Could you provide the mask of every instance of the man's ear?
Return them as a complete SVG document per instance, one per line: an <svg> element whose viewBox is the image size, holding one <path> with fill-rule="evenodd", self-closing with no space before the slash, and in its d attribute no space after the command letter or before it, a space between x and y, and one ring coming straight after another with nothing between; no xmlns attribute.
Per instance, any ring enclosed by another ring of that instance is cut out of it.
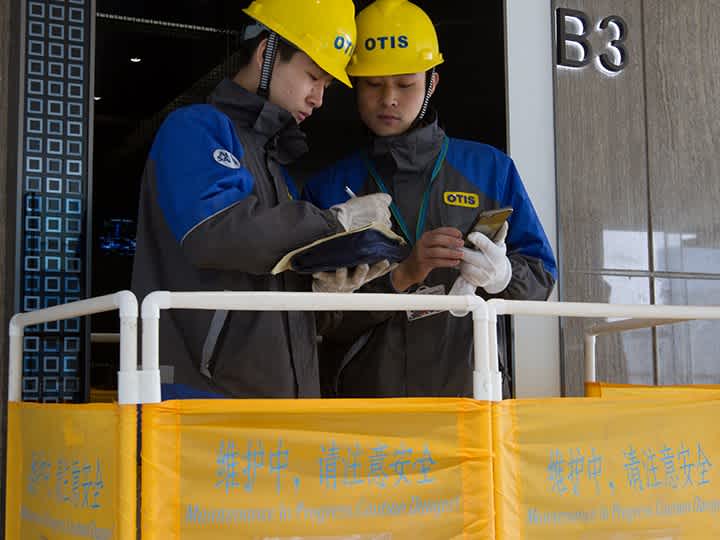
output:
<svg viewBox="0 0 720 540"><path fill-rule="evenodd" d="M430 95L431 96L433 95L438 86L440 77L438 72L436 71L435 71L432 76L432 85Z"/></svg>
<svg viewBox="0 0 720 540"><path fill-rule="evenodd" d="M268 38L264 38L259 44L255 50L252 61L256 64L258 70L261 70L262 68L264 56L267 46Z"/></svg>

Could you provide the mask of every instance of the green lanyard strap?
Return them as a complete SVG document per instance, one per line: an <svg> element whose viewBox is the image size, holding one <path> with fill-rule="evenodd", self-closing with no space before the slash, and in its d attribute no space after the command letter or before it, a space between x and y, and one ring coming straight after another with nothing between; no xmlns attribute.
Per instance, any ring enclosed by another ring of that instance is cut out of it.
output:
<svg viewBox="0 0 720 540"><path fill-rule="evenodd" d="M415 236L414 240L410 235L409 230L405 221L402 216L398 207L393 200L390 209L395 220L399 226L404 236L411 246L414 246L423 234L425 227L427 212L431 190L433 183L437 177L444 162L449 145L449 139L446 135L443 141L441 150L437 158L429 181L424 194L416 226ZM365 163L366 167L376 184L378 189L384 193L390 194L387 188L373 164L367 155L363 155L363 159Z"/></svg>

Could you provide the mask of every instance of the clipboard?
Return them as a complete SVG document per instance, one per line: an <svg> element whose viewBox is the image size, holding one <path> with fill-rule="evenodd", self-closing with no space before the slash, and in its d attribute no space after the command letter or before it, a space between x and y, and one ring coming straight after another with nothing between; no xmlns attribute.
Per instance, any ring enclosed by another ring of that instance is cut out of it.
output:
<svg viewBox="0 0 720 540"><path fill-rule="evenodd" d="M293 265L293 259L312 254L313 250L322 249L324 245L332 242L336 245L343 244L357 249L358 255L362 258L362 238L375 238L386 244L389 252L388 257L380 257L377 262L386 258L393 262L397 262L410 255L405 239L398 235L385 225L378 223L372 223L366 226L328 236L296 249L288 253L278 261L270 272L274 275L290 270L298 271ZM342 267L330 265L326 270ZM312 273L309 271L301 271L301 273ZM347 242L342 242L343 238L347 238ZM347 255L347 253L337 253L341 255ZM368 232L377 234L367 235ZM368 261L360 261L359 264Z"/></svg>

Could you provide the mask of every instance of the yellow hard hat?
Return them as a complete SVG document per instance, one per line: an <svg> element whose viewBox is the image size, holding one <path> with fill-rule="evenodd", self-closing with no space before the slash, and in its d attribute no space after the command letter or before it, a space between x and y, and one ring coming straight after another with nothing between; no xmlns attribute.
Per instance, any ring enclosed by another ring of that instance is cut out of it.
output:
<svg viewBox="0 0 720 540"><path fill-rule="evenodd" d="M351 83L346 72L346 67L352 56L356 42L355 9L352 0L254 0L250 6L242 11L304 52L323 70L350 87Z"/></svg>
<svg viewBox="0 0 720 540"><path fill-rule="evenodd" d="M424 72L440 64L444 61L439 49L438 38L432 22L423 10L407 0L377 0L360 12L356 20L358 37L356 50L347 69L349 76L388 76Z"/></svg>

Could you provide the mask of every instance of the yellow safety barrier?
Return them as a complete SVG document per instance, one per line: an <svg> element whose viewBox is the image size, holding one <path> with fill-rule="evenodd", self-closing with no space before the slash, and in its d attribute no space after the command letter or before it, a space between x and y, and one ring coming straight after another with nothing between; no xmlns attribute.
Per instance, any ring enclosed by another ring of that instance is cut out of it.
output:
<svg viewBox="0 0 720 540"><path fill-rule="evenodd" d="M711 428L720 413L720 400L711 388L694 395L691 388L668 394L665 389L643 388L639 397L522 400L493 403L456 399L350 400L190 400L143 406L142 533L143 540L247 539L343 540L466 539L477 540L664 539L701 540L720 537L720 430ZM8 404L7 539L134 539L136 498L135 406Z"/></svg>
<svg viewBox="0 0 720 540"><path fill-rule="evenodd" d="M76 540L80 539L103 540L136 540L136 407L101 404L83 405L45 405L15 402L8 402L6 510L6 539L11 540L29 539Z"/></svg>
<svg viewBox="0 0 720 540"><path fill-rule="evenodd" d="M498 525L496 538L517 540L612 539L659 539L706 540L720 537L720 430L714 428L720 409L720 400L693 401L654 399L648 393L641 399L592 398L506 401L493 405L495 453L495 499Z"/></svg>
<svg viewBox="0 0 720 540"><path fill-rule="evenodd" d="M599 382L585 382L585 393L587 397L619 398L621 397L638 398L642 397L659 398L680 398L703 399L715 399L720 398L720 385L689 385L657 386L622 384Z"/></svg>
<svg viewBox="0 0 720 540"><path fill-rule="evenodd" d="M405 400L316 400L290 401L216 400L174 401L143 407L142 534L143 540L242 539L406 540L491 539L495 533L492 497L491 404L463 399L409 399Z"/></svg>

